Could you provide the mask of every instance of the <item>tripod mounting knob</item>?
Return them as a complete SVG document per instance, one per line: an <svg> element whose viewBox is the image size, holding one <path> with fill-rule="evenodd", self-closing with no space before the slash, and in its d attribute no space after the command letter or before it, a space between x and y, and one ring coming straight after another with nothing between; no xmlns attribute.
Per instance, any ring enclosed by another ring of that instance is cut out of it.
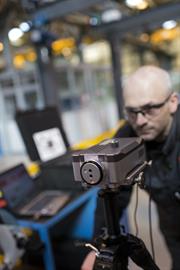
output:
<svg viewBox="0 0 180 270"><path fill-rule="evenodd" d="M99 256L100 254L100 252L96 247L89 243L86 243L85 246L90 248L95 252L96 256Z"/></svg>

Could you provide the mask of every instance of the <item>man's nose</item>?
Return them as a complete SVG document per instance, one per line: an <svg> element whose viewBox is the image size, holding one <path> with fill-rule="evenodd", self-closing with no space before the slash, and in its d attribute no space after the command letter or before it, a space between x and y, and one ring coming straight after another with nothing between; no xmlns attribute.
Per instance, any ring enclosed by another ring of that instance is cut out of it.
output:
<svg viewBox="0 0 180 270"><path fill-rule="evenodd" d="M138 112L137 115L136 122L137 126L141 126L147 123L147 119L143 113L142 112Z"/></svg>

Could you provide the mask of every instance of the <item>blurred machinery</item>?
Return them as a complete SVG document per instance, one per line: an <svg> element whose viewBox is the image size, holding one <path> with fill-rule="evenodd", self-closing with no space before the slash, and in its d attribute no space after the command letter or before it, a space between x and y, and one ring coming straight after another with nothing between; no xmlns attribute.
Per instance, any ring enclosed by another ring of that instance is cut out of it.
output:
<svg viewBox="0 0 180 270"><path fill-rule="evenodd" d="M0 270L8 270L12 269L18 264L20 259L24 253L25 251L25 247L28 240L28 237L21 231L17 225L16 226L8 225L0 225L0 252L1 256L0 265Z"/></svg>
<svg viewBox="0 0 180 270"><path fill-rule="evenodd" d="M23 227L19 225L18 224L16 219L8 210L4 208L0 208L0 270L9 270L16 269L16 267L19 269L24 266L23 257L28 253L32 251L37 251L44 247L39 239L39 238L35 240L34 235L35 237L35 235L31 229Z"/></svg>

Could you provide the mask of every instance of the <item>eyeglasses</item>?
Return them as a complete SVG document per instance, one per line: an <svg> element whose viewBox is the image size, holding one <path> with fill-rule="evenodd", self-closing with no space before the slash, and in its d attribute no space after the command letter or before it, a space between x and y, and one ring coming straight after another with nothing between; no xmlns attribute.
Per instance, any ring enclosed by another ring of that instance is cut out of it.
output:
<svg viewBox="0 0 180 270"><path fill-rule="evenodd" d="M144 116L148 118L150 118L157 115L159 112L158 108L159 109L165 105L169 99L171 97L172 93L162 102L157 104L149 104L142 106L138 108L128 107L125 108L125 113L128 119L132 121L135 121L137 118L138 113L140 113Z"/></svg>

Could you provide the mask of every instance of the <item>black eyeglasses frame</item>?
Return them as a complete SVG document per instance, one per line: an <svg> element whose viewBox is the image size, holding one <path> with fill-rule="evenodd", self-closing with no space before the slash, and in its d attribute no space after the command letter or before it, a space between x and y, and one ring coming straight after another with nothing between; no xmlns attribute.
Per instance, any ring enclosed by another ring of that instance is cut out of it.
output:
<svg viewBox="0 0 180 270"><path fill-rule="evenodd" d="M138 109L131 107L125 107L125 111L127 115L132 113L136 114L137 117L138 113L140 113L144 116L148 114L148 112L146 111L153 109L158 109L164 106L170 98L172 94L172 92L163 102L156 104L149 104L139 107L139 109Z"/></svg>

